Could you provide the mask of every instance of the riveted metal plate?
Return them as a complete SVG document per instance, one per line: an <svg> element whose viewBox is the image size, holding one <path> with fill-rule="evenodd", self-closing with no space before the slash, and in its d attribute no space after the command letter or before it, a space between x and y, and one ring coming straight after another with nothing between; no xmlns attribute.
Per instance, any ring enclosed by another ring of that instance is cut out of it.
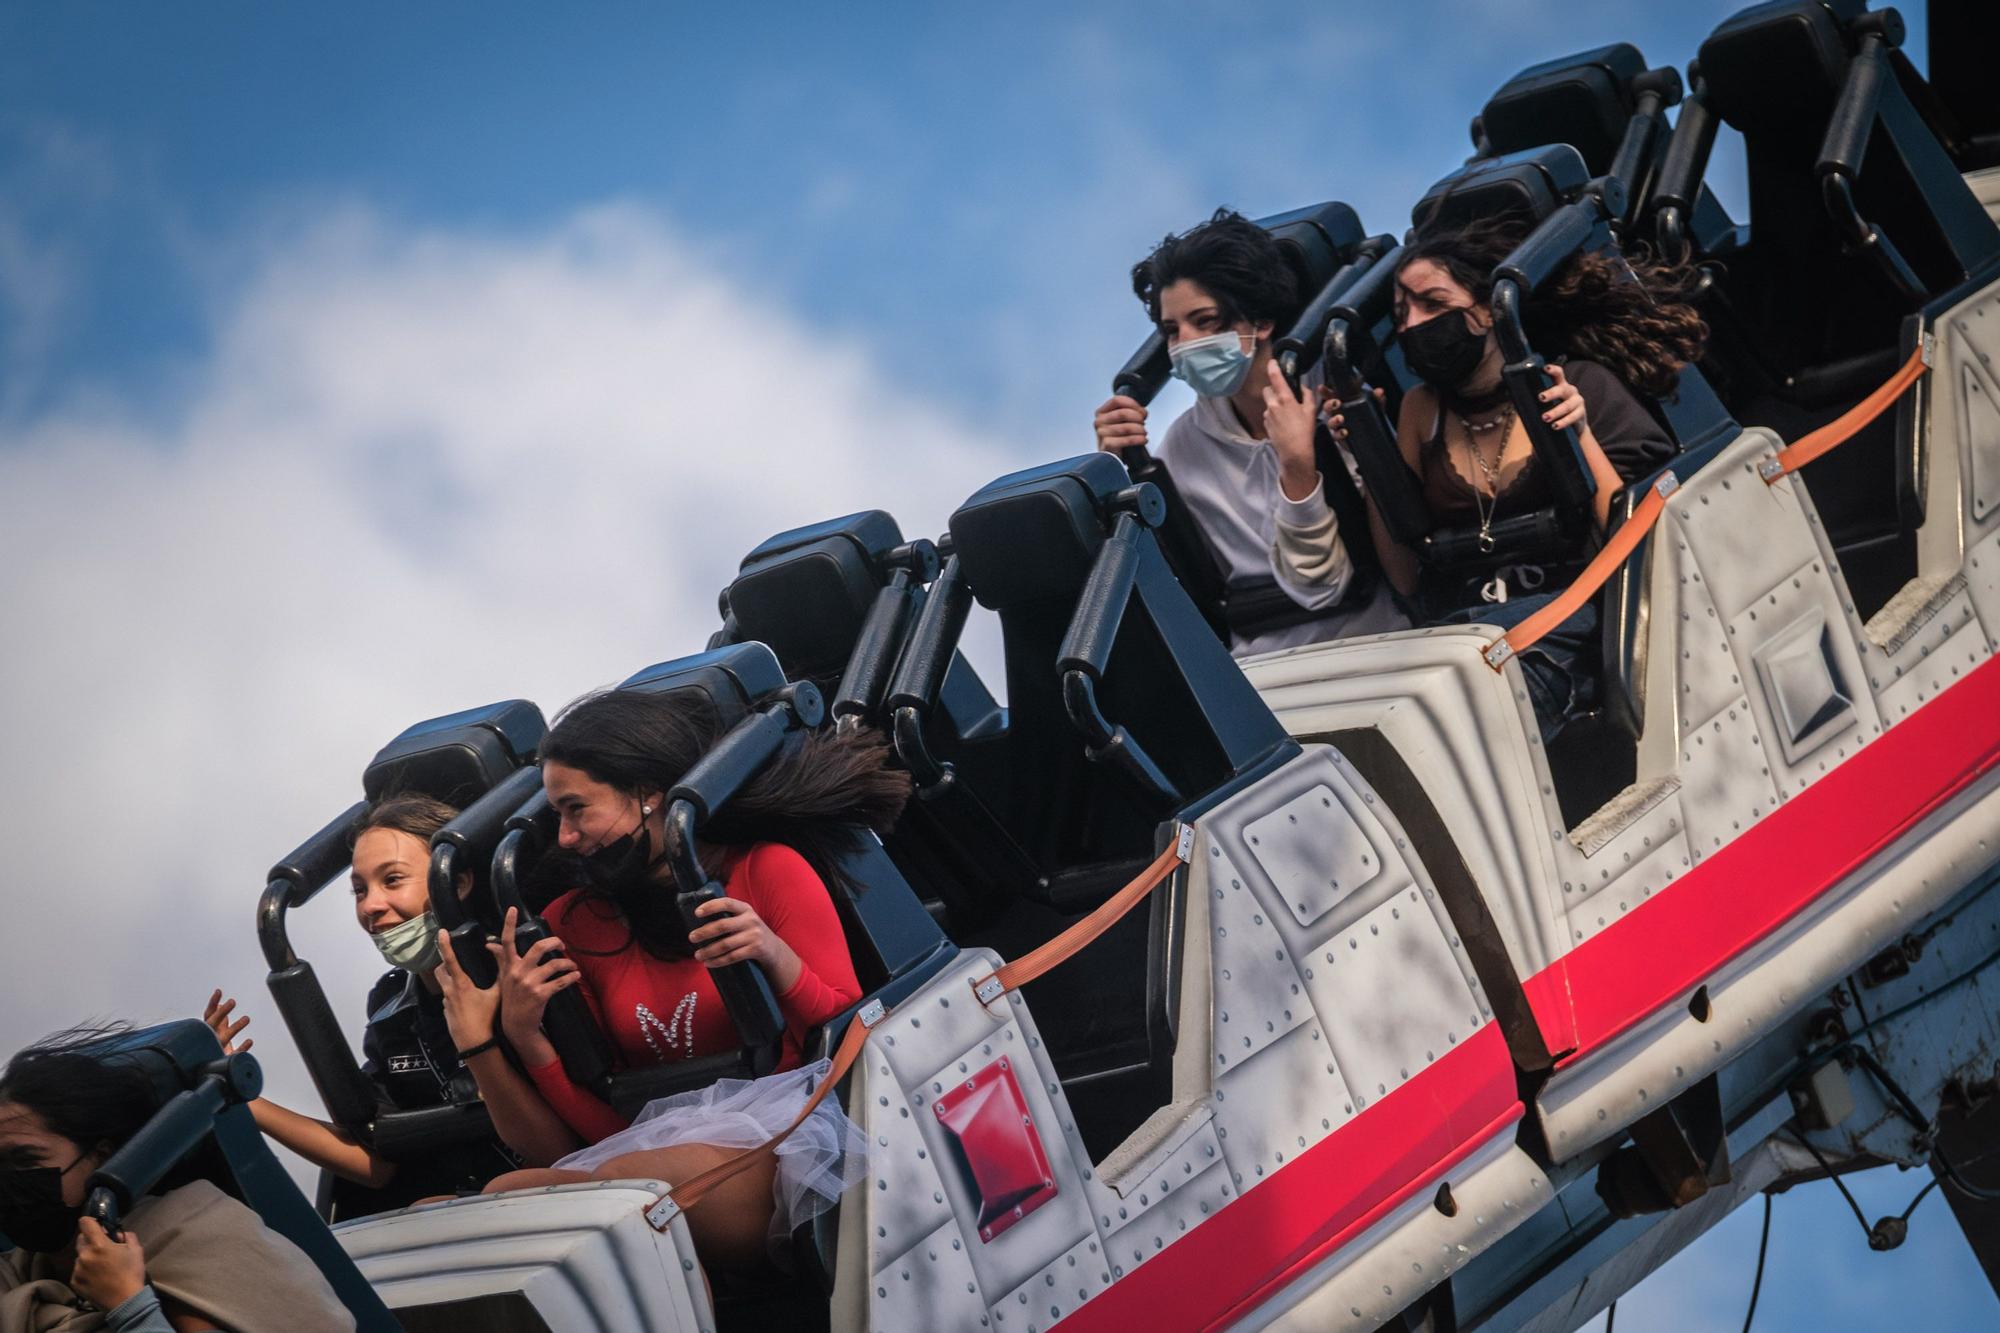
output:
<svg viewBox="0 0 2000 1333"><path fill-rule="evenodd" d="M1310 926L1344 898L1369 884L1381 872L1382 862L1372 840L1330 786L1317 783L1266 815L1246 825L1243 831L1249 854L1265 874L1288 910L1301 926Z"/></svg>

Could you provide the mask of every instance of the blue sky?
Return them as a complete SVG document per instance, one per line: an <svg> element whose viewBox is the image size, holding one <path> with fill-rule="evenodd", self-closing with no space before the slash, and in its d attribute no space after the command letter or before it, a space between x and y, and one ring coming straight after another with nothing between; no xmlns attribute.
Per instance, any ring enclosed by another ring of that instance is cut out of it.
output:
<svg viewBox="0 0 2000 1333"><path fill-rule="evenodd" d="M1400 229L1413 196L1466 152L1465 123L1504 72L1564 50L1629 39L1655 60L1683 62L1728 5L1420 0L1388 17L1369 5L1318 5L1299 18L1272 6L773 6L754 19L706 8L604 3L579 13L529 5L137 6L83 3L9 7L0 22L6 211L27 240L60 247L83 290L64 349L46 367L57 378L108 366L130 374L200 338L203 294L228 281L243 232L359 195L392 216L511 234L547 225L584 203L619 198L662 208L731 273L831 327L870 339L914 388L1040 432L1073 415L1138 326L1120 275L1157 235L1224 201L1256 214L1340 196L1375 229Z"/></svg>
<svg viewBox="0 0 2000 1333"><path fill-rule="evenodd" d="M189 1010L217 983L262 1003L249 907L264 865L342 804L366 755L409 720L519 693L546 704L697 645L734 559L773 530L877 502L931 531L957 499L1006 468L1088 448L1088 414L1144 327L1124 274L1151 241L1225 203L1258 214L1340 197L1374 230L1401 230L1414 197L1467 153L1467 120L1507 73L1556 54L1629 39L1656 63L1683 63L1732 5L1710 1L1417 0L1403 5L693 6L406 3L144 5L73 0L0 7L0 565L17 576L0 607L26 653L0 655L0 721L22 759L0 792L25 827L60 826L145 771L173 763L179 779L117 820L124 835L82 871L56 848L27 848L16 873L119 909L102 1006L146 1019ZM1759 1328L1873 1329L1896 1319L1957 1328L1992 1319L1994 1300L1938 1199L1925 1202L1904 1251L1874 1257L1836 1195L1817 1186L1780 1198ZM1737 1327L1756 1241L1748 1208L1626 1299L1620 1330ZM355 1005L374 968L334 904L299 927L337 999ZM13 983L3 1047L79 1016L58 971ZM267 1017L273 1089L309 1104L302 1075ZM1913 1181L1880 1171L1859 1186L1873 1211L1900 1211ZM25 936L73 929L58 896L26 905ZM204 944L160 952L162 931Z"/></svg>

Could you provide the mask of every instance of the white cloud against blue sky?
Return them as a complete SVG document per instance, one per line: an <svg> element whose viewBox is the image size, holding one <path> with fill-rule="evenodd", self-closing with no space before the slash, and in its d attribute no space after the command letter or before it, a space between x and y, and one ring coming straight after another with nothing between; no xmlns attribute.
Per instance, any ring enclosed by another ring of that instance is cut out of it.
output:
<svg viewBox="0 0 2000 1333"><path fill-rule="evenodd" d="M347 801L373 748L417 718L519 694L553 707L640 664L698 649L712 624L714 594L745 549L780 528L876 504L931 532L961 497L1003 470L1089 447L1087 416L1144 328L1125 273L1150 242L1225 203L1255 214L1341 197L1375 230L1401 230L1414 197L1467 153L1466 122L1507 73L1562 52L1629 39L1656 63L1684 63L1730 4L1428 0L1403 5L769 6L754 10L645 4L138 5L79 0L0 9L0 624L0 725L14 758L0 791L21 838L9 855L10 933L37 943L9 974L0 1049L93 1011L150 1020L193 1011L215 983L244 997L278 1095L308 1106L312 1095L265 998L250 912L265 866ZM1759 1328L1871 1329L1896 1317L1970 1327L1994 1306L1939 1200L1926 1203L1902 1252L1875 1257L1832 1192L1814 1186L1781 1199ZM1626 1300L1621 1331L1737 1327L1747 1292L1757 1219L1748 1209ZM344 1012L357 1010L375 961L334 893L300 915L301 940ZM1871 1209L1898 1212L1915 1183L1883 1172L1861 1186ZM98 960L85 980L65 946Z"/></svg>

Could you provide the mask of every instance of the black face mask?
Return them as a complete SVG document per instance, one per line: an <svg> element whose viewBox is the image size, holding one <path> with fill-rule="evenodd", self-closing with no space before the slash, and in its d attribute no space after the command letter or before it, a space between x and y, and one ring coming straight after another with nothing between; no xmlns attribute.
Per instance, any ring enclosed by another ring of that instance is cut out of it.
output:
<svg viewBox="0 0 2000 1333"><path fill-rule="evenodd" d="M1400 331L1396 336L1410 370L1433 388L1447 392L1461 387L1474 373L1486 354L1487 333L1473 330L1467 323L1464 310L1445 310L1425 322Z"/></svg>
<svg viewBox="0 0 2000 1333"><path fill-rule="evenodd" d="M0 1232L26 1251L48 1254L59 1253L75 1240L82 1208L68 1206L63 1199L62 1177L69 1168L40 1166L0 1169Z"/></svg>
<svg viewBox="0 0 2000 1333"><path fill-rule="evenodd" d="M593 882L600 888L613 894L642 887L646 882L654 860L651 853L650 832L643 819L634 831L609 842L585 858L584 862Z"/></svg>

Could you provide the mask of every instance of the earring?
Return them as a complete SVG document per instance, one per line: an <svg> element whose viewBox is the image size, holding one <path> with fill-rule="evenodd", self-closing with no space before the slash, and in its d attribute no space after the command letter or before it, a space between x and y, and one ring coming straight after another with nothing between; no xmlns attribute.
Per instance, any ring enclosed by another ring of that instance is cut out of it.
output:
<svg viewBox="0 0 2000 1333"><path fill-rule="evenodd" d="M650 805L642 804L642 817L649 816L652 812L652 808Z"/></svg>

